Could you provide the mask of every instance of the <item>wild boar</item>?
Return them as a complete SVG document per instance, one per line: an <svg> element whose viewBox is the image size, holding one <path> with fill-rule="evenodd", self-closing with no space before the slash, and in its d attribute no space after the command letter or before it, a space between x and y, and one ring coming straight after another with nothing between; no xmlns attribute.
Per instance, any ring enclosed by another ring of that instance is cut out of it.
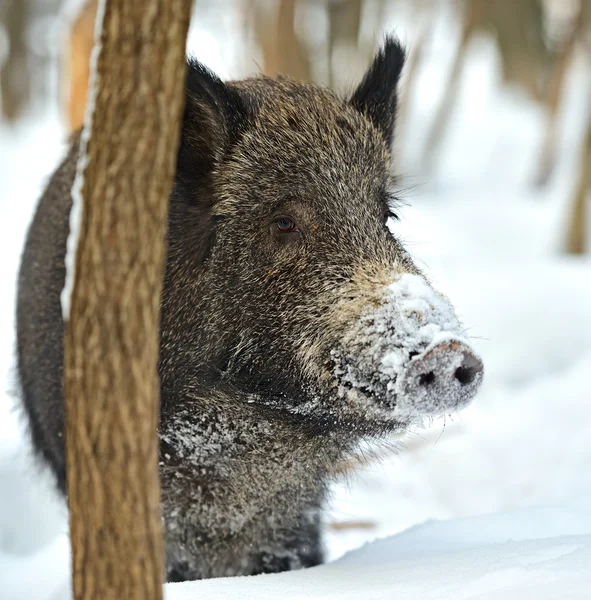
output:
<svg viewBox="0 0 591 600"><path fill-rule="evenodd" d="M404 62L404 49L389 36L352 96L343 99L328 90L282 77L256 77L226 84L196 61L189 61L184 119L175 181L170 200L167 261L161 307L160 384L161 388L160 455L167 574L170 581L279 571L315 565L322 561L320 514L328 486L339 463L356 451L362 441L401 431L424 416L453 412L472 400L483 377L483 365L470 346L448 300L435 291L388 228L387 220L396 214L391 157L398 84ZM30 229L20 269L17 312L19 381L35 449L56 475L59 489L65 493L64 411L62 386L64 325L60 305L71 199L79 136L74 137L69 153L45 189Z"/></svg>

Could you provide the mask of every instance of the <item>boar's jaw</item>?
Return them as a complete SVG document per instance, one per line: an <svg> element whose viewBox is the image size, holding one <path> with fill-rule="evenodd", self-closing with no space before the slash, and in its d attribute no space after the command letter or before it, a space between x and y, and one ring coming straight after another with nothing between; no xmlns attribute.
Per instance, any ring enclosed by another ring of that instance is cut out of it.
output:
<svg viewBox="0 0 591 600"><path fill-rule="evenodd" d="M396 277L392 283L384 287L382 303L377 307L363 313L344 337L339 346L331 351L333 370L339 397L348 405L372 414L377 418L392 419L402 423L421 421L425 416L433 416L457 410L467 405L479 389L483 375L482 362L462 336L461 327L450 303L419 275L405 274Z"/></svg>

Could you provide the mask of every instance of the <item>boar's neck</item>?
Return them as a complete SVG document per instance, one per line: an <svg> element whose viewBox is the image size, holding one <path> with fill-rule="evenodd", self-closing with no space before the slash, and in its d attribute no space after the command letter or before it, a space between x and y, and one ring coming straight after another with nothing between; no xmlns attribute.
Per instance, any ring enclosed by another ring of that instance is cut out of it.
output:
<svg viewBox="0 0 591 600"><path fill-rule="evenodd" d="M210 577L257 573L262 549L272 558L293 544L301 555L301 544L289 538L303 535L306 539L318 537L320 507L335 466L347 453L345 443L332 434L314 435L295 423L275 418L259 406L230 397L212 394L206 397L177 399L174 408L164 400L160 434L163 507L169 564L189 563L190 577ZM287 559L289 569L316 564L320 561L319 540L309 547L318 559L306 562L307 558L295 554ZM191 555L204 557L198 564L191 564ZM279 571L287 567L283 562Z"/></svg>

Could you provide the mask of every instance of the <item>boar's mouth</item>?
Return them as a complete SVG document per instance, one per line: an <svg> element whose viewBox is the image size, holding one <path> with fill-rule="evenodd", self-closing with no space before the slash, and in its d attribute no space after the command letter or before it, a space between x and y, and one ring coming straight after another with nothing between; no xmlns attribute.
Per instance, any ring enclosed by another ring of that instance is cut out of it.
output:
<svg viewBox="0 0 591 600"><path fill-rule="evenodd" d="M397 375L388 380L378 371L365 370L342 348L331 352L331 363L335 384L339 397L353 401L362 399L372 402L386 411L393 411L396 407L397 394L396 387Z"/></svg>
<svg viewBox="0 0 591 600"><path fill-rule="evenodd" d="M393 418L406 423L457 410L468 404L478 391L483 377L482 362L462 335L461 327L449 302L418 275L404 274L385 287L381 304L367 311L356 321L337 347L331 351L331 369L339 397L347 404L385 418Z"/></svg>
<svg viewBox="0 0 591 600"><path fill-rule="evenodd" d="M349 431L381 433L405 428L409 424L421 422L427 417L453 412L467 405L479 389L483 376L483 364L463 336L461 327L449 302L418 275L396 275L394 282L381 288L379 299L349 325L336 344L328 342L324 352L325 359L320 377L294 372L287 368L271 368L267 373L264 362L251 361L239 356L226 357L219 369L216 387L236 391L245 402L270 411L269 415L289 415L299 423L322 431L345 429ZM334 312L329 318L340 323L339 315Z"/></svg>

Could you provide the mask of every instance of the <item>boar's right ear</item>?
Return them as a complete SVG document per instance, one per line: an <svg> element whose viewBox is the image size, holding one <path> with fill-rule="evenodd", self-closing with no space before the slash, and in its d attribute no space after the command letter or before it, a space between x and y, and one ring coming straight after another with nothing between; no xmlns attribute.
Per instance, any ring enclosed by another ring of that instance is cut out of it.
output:
<svg viewBox="0 0 591 600"><path fill-rule="evenodd" d="M381 133L389 147L393 138L397 105L398 85L406 56L405 50L395 37L387 36L381 49L375 57L370 67L350 99L350 104L367 117Z"/></svg>
<svg viewBox="0 0 591 600"><path fill-rule="evenodd" d="M192 58L188 62L183 126L177 167L180 173L190 177L208 177L214 167L218 164L246 126L248 115L245 103L238 91L228 86L202 64Z"/></svg>

